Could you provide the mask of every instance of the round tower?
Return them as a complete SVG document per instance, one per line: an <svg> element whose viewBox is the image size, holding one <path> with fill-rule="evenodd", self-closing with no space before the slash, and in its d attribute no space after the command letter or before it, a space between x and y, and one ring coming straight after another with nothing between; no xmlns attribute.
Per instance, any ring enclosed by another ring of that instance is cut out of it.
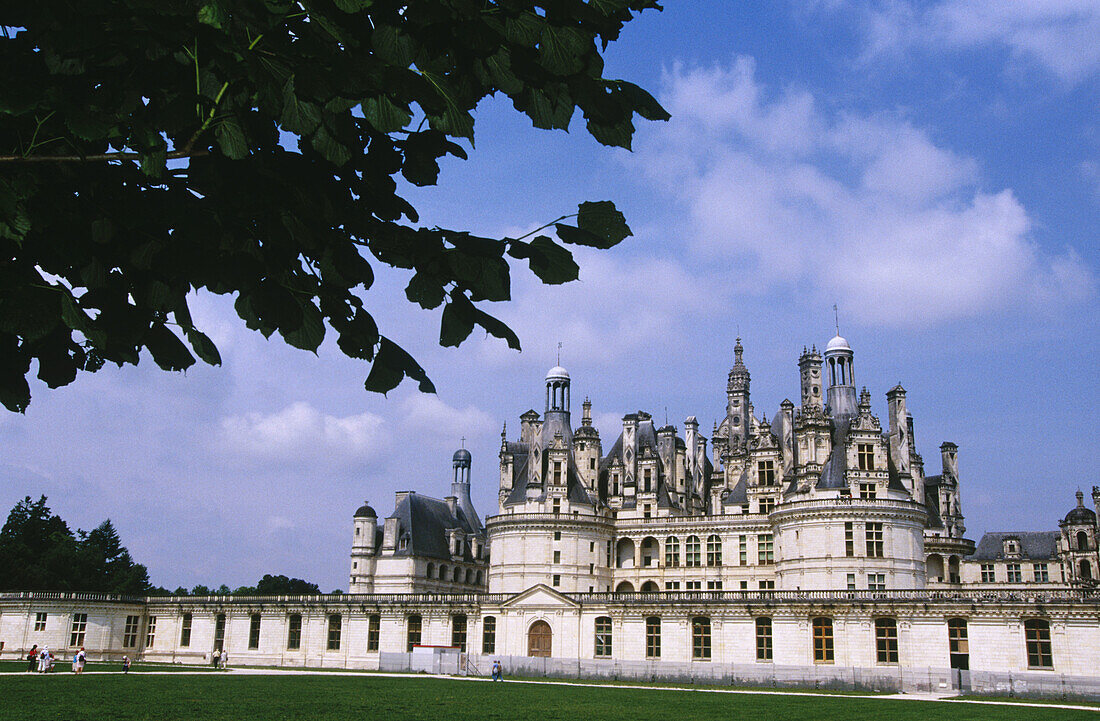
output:
<svg viewBox="0 0 1100 721"><path fill-rule="evenodd" d="M353 520L353 542L351 556L351 569L349 583L349 593L372 593L376 559L377 514L369 503L365 502L355 513Z"/></svg>
<svg viewBox="0 0 1100 721"><path fill-rule="evenodd" d="M857 396L853 370L854 353L846 339L837 334L828 344L824 353L825 375L828 382L827 402L834 418L855 416L857 409Z"/></svg>
<svg viewBox="0 0 1100 721"><path fill-rule="evenodd" d="M736 337L734 346L735 362L729 373L727 387L727 417L728 425L727 429L730 450L735 451L748 440L749 420L748 421L751 376L743 360L743 348L740 337Z"/></svg>
<svg viewBox="0 0 1100 721"><path fill-rule="evenodd" d="M464 513L467 519L474 528L479 530L483 527L480 519L473 505L471 497L471 482L470 478L472 455L468 450L461 448L453 454L453 476L451 488L451 496L455 497L458 508Z"/></svg>

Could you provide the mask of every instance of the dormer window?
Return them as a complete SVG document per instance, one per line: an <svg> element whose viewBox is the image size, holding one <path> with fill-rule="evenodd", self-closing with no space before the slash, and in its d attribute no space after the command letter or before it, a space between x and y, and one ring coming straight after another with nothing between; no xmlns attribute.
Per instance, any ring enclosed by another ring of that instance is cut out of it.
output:
<svg viewBox="0 0 1100 721"><path fill-rule="evenodd" d="M560 485L561 481L562 465L560 461L555 461L553 464L553 476L555 485Z"/></svg>
<svg viewBox="0 0 1100 721"><path fill-rule="evenodd" d="M1014 539L1008 539L1004 541L1004 554L1011 556L1020 554L1020 545L1018 540Z"/></svg>
<svg viewBox="0 0 1100 721"><path fill-rule="evenodd" d="M758 478L758 483L762 486L770 486L775 484L775 474L774 461L770 460L762 460L757 462Z"/></svg>
<svg viewBox="0 0 1100 721"><path fill-rule="evenodd" d="M858 467L860 471L871 471L875 470L874 453L874 448L873 444L858 444L857 449L857 453Z"/></svg>

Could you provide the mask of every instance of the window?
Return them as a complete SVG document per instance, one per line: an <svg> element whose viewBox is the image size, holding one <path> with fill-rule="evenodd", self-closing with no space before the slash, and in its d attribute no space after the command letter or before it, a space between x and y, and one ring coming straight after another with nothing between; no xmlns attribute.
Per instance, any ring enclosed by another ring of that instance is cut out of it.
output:
<svg viewBox="0 0 1100 721"><path fill-rule="evenodd" d="M948 622L948 631L950 662L951 668L965 670L969 669L969 654L967 621L963 618L950 618Z"/></svg>
<svg viewBox="0 0 1100 721"><path fill-rule="evenodd" d="M226 617L224 613L216 614L215 621L214 644L214 650L219 651L224 648L224 641Z"/></svg>
<svg viewBox="0 0 1100 721"><path fill-rule="evenodd" d="M876 652L876 661L881 664L895 664L899 662L898 645L898 633L896 620L892 618L877 618L875 622Z"/></svg>
<svg viewBox="0 0 1100 721"><path fill-rule="evenodd" d="M756 661L771 661L773 656L772 620L770 617L758 617L755 621L756 651Z"/></svg>
<svg viewBox="0 0 1100 721"><path fill-rule="evenodd" d="M775 509L775 498L770 496L759 498L759 505L760 513L765 514L770 514Z"/></svg>
<svg viewBox="0 0 1100 721"><path fill-rule="evenodd" d="M610 657L612 654L612 622L610 617L599 617L595 619L595 657Z"/></svg>
<svg viewBox="0 0 1100 721"><path fill-rule="evenodd" d="M556 498L553 501L552 509L554 514L556 515L560 514L561 504L560 499Z"/></svg>
<svg viewBox="0 0 1100 721"><path fill-rule="evenodd" d="M467 616L464 614L457 614L452 617L452 627L451 646L459 648L462 652L466 652L467 634Z"/></svg>
<svg viewBox="0 0 1100 721"><path fill-rule="evenodd" d="M250 619L250 628L248 644L248 649L259 649L260 632L261 618L260 614L251 614Z"/></svg>
<svg viewBox="0 0 1100 721"><path fill-rule="evenodd" d="M702 586L702 582L697 580L693 581L685 581L685 590L701 590Z"/></svg>
<svg viewBox="0 0 1100 721"><path fill-rule="evenodd" d="M1049 578L1048 565L1045 563L1035 563L1033 566L1034 581L1038 583L1044 583L1049 582Z"/></svg>
<svg viewBox="0 0 1100 721"><path fill-rule="evenodd" d="M552 585L555 587L559 587L561 584L561 574L554 574L552 578Z"/></svg>
<svg viewBox="0 0 1100 721"><path fill-rule="evenodd" d="M846 576L846 584L847 590L856 590L856 573L847 573Z"/></svg>
<svg viewBox="0 0 1100 721"><path fill-rule="evenodd" d="M720 580L713 580L715 581L707 580L707 590L722 590L723 586L723 582Z"/></svg>
<svg viewBox="0 0 1100 721"><path fill-rule="evenodd" d="M330 614L328 618L327 650L335 651L340 649L342 625L342 618L341 614Z"/></svg>
<svg viewBox="0 0 1100 721"><path fill-rule="evenodd" d="M828 617L815 617L812 621L813 643L813 654L815 663L833 663L834 659L833 632L833 626L832 619Z"/></svg>
<svg viewBox="0 0 1100 721"><path fill-rule="evenodd" d="M157 620L157 616L153 615L148 617L145 641L144 647L148 648L154 645Z"/></svg>
<svg viewBox="0 0 1100 721"><path fill-rule="evenodd" d="M1034 668L1053 668L1052 651L1049 622L1041 619L1027 619L1024 624L1028 666Z"/></svg>
<svg viewBox="0 0 1100 721"><path fill-rule="evenodd" d="M708 536L706 544L707 548L707 566L722 566L722 544L719 536L713 534Z"/></svg>
<svg viewBox="0 0 1100 721"><path fill-rule="evenodd" d="M738 561L741 566L747 565L747 536L738 536Z"/></svg>
<svg viewBox="0 0 1100 721"><path fill-rule="evenodd" d="M709 660L711 657L711 622L709 617L696 617L692 619L692 658L696 660Z"/></svg>
<svg viewBox="0 0 1100 721"><path fill-rule="evenodd" d="M995 569L994 564L984 564L980 564L980 578L982 583L991 583L995 582Z"/></svg>
<svg viewBox="0 0 1100 721"><path fill-rule="evenodd" d="M748 581L743 580L739 582L739 586L740 590L747 590L748 586Z"/></svg>
<svg viewBox="0 0 1100 721"><path fill-rule="evenodd" d="M137 644L137 639L140 617L136 615L128 615L126 618L123 640L123 648L134 648Z"/></svg>
<svg viewBox="0 0 1100 721"><path fill-rule="evenodd" d="M553 481L555 485L560 485L562 481L562 465L560 461L554 461L553 466Z"/></svg>
<svg viewBox="0 0 1100 721"><path fill-rule="evenodd" d="M759 486L770 486L775 485L775 480L776 476L774 466L774 461L770 460L762 460L757 462L758 480Z"/></svg>
<svg viewBox="0 0 1100 721"><path fill-rule="evenodd" d="M678 567L680 559L680 543L678 538L674 536L670 536L666 539L665 554L665 563L666 567Z"/></svg>
<svg viewBox="0 0 1100 721"><path fill-rule="evenodd" d="M845 540L845 555L848 557L854 557L854 526L852 522L847 522L844 524Z"/></svg>
<svg viewBox="0 0 1100 721"><path fill-rule="evenodd" d="M610 490L611 495L619 495L619 473L612 473L611 492Z"/></svg>
<svg viewBox="0 0 1100 721"><path fill-rule="evenodd" d="M302 622L302 616L299 614L291 614L288 620L287 650L299 650L301 646Z"/></svg>
<svg viewBox="0 0 1100 721"><path fill-rule="evenodd" d="M84 645L87 621L87 613L74 613L72 617L70 641L70 647L79 647Z"/></svg>
<svg viewBox="0 0 1100 721"><path fill-rule="evenodd" d="M34 625L34 631L38 632L46 630L47 619L48 615L46 612L37 612L36 615Z"/></svg>
<svg viewBox="0 0 1100 721"><path fill-rule="evenodd" d="M608 540L605 545L606 559L606 566L610 568L613 564L613 545L612 541Z"/></svg>
<svg viewBox="0 0 1100 721"><path fill-rule="evenodd" d="M1010 583L1021 583L1023 580L1022 575L1021 564L1017 563L1006 563L1007 581Z"/></svg>
<svg viewBox="0 0 1100 721"><path fill-rule="evenodd" d="M652 471L649 467L643 470L643 492L652 492Z"/></svg>
<svg viewBox="0 0 1100 721"><path fill-rule="evenodd" d="M666 581L665 586L665 590L680 590L680 581Z"/></svg>
<svg viewBox="0 0 1100 721"><path fill-rule="evenodd" d="M556 549L553 553L553 563L557 564L561 564L561 551Z"/></svg>
<svg viewBox="0 0 1100 721"><path fill-rule="evenodd" d="M380 645L380 616L377 614L371 614L368 619L367 652L378 652Z"/></svg>
<svg viewBox="0 0 1100 721"><path fill-rule="evenodd" d="M407 652L412 652L414 647L421 644L422 626L422 617L416 613L407 617Z"/></svg>
<svg viewBox="0 0 1100 721"><path fill-rule="evenodd" d="M1089 550L1088 536L1085 531L1079 531L1076 535L1076 542L1078 550Z"/></svg>
<svg viewBox="0 0 1100 721"><path fill-rule="evenodd" d="M556 541L560 541L561 539L561 531L555 531L554 534L554 540Z"/></svg>
<svg viewBox="0 0 1100 721"><path fill-rule="evenodd" d="M884 550L883 525L881 522L868 522L866 525L866 553L868 557L884 557Z"/></svg>
<svg viewBox="0 0 1100 721"><path fill-rule="evenodd" d="M181 625L180 641L179 644L182 647L189 647L190 643L192 627L193 617L191 613L185 613L182 618Z"/></svg>
<svg viewBox="0 0 1100 721"><path fill-rule="evenodd" d="M867 575L868 581L868 590L886 590L886 578L884 573L870 573Z"/></svg>
<svg viewBox="0 0 1100 721"><path fill-rule="evenodd" d="M741 509L742 514L746 515L750 513L750 505L749 503L746 503L742 504Z"/></svg>
<svg viewBox="0 0 1100 721"><path fill-rule="evenodd" d="M863 482L859 484L859 492L861 500L872 500L876 498L877 494L877 484L870 482Z"/></svg>
<svg viewBox="0 0 1100 721"><path fill-rule="evenodd" d="M496 620L494 616L488 616L483 619L482 626L482 654L495 654L495 642Z"/></svg>
<svg viewBox="0 0 1100 721"><path fill-rule="evenodd" d="M661 654L661 619L658 617L647 617L645 621L646 635L646 657L652 659L660 658Z"/></svg>
<svg viewBox="0 0 1100 721"><path fill-rule="evenodd" d="M874 455L874 448L873 444L857 444L858 467L860 471L871 471L875 470Z"/></svg>
<svg viewBox="0 0 1100 721"><path fill-rule="evenodd" d="M773 534L760 534L757 539L758 555L758 563L761 565L769 565L774 563L773 538Z"/></svg>
<svg viewBox="0 0 1100 721"><path fill-rule="evenodd" d="M758 590L774 590L775 586L775 580L760 580L758 583Z"/></svg>
<svg viewBox="0 0 1100 721"><path fill-rule="evenodd" d="M685 550L685 566L692 567L697 567L701 566L701 546L700 539L696 536L692 535L686 539Z"/></svg>
<svg viewBox="0 0 1100 721"><path fill-rule="evenodd" d="M1019 540L1005 540L1003 546L1005 555L1018 555L1020 552Z"/></svg>

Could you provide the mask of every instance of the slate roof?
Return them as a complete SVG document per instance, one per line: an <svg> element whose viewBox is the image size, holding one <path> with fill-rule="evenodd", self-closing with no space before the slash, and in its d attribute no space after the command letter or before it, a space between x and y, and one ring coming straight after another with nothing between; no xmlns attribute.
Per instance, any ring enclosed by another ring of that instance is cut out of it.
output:
<svg viewBox="0 0 1100 721"><path fill-rule="evenodd" d="M411 492L399 501L389 518L398 518L398 549L394 551L394 556L419 556L443 559L453 558L447 540L447 531L457 528L472 536L484 536L457 505L454 515L445 501ZM408 542L405 548L400 547L401 538L407 538ZM467 547L467 560L473 560Z"/></svg>
<svg viewBox="0 0 1100 721"><path fill-rule="evenodd" d="M974 554L968 557L971 560L983 561L1006 560L1004 552L1004 541L1011 538L1019 540L1021 553L1018 557L1022 560L1032 560L1043 561L1056 560L1058 555L1057 544L1060 532L1056 531L1044 531L1042 532L993 532L984 534L976 547Z"/></svg>

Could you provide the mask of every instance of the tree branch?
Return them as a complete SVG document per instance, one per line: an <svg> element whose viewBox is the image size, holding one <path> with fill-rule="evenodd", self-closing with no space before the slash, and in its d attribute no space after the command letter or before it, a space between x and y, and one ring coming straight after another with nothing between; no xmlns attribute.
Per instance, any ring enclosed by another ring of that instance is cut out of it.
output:
<svg viewBox="0 0 1100 721"><path fill-rule="evenodd" d="M83 162L139 159L143 157L141 153L120 151L122 152L85 155L28 156L16 155L0 155L0 163L28 163L51 162ZM209 150L190 151L185 149L167 153L165 157L169 160L204 156L209 154Z"/></svg>

